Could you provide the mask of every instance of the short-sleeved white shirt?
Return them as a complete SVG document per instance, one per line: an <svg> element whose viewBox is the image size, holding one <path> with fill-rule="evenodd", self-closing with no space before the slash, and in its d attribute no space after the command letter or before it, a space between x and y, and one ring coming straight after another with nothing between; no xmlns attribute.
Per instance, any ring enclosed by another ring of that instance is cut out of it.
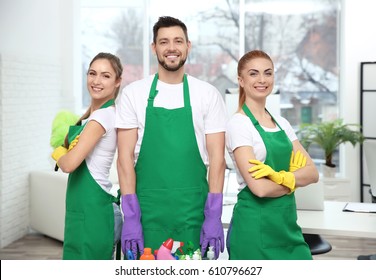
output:
<svg viewBox="0 0 376 280"><path fill-rule="evenodd" d="M105 133L99 141L95 147L89 154L86 158L86 163L91 175L100 186L107 192L111 194L112 183L109 179L109 175L111 166L113 161L116 150L117 144L117 137L115 125L115 110L114 105L106 108L95 110L87 120L87 122L94 120L100 124L105 129Z"/></svg>
<svg viewBox="0 0 376 280"><path fill-rule="evenodd" d="M259 133L248 116L240 113L235 113L231 118L227 124L226 131L226 147L231 158L233 162L237 175L237 180L240 186L239 190L243 189L246 185L245 181L241 175L235 161L234 157L233 152L236 148L244 146L249 146L253 148L254 153L257 160L264 162L266 158L266 148L262 139ZM286 119L280 116L273 116L276 121L286 133L291 142L295 141L297 137L294 130ZM278 126L274 128L269 128L263 127L264 130L268 132L276 132L280 130Z"/></svg>
<svg viewBox="0 0 376 280"><path fill-rule="evenodd" d="M195 133L200 153L204 163L208 165L208 157L206 147L205 135L213 133L224 132L226 127L227 117L227 113L224 101L218 90L213 86L208 83L187 75L193 119ZM151 85L155 75L150 75L149 77L132 83L125 87L116 100L116 116L115 127L125 129L138 128L138 140L135 149L135 161L137 161L144 133L146 109ZM177 84L168 84L159 80L157 84L158 93L154 101L154 106L172 109L184 107L183 83Z"/></svg>

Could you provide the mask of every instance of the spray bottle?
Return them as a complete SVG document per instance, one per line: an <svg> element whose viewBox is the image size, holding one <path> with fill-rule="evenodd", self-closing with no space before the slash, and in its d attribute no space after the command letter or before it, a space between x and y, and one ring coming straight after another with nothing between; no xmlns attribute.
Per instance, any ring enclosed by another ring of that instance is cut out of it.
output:
<svg viewBox="0 0 376 280"><path fill-rule="evenodd" d="M188 241L186 247L186 251L185 253L191 257L193 256L194 250L194 245L192 241Z"/></svg>
<svg viewBox="0 0 376 280"><path fill-rule="evenodd" d="M169 238L162 244L158 250L157 257L158 260L176 260L174 256L172 256L171 252L173 245L173 239Z"/></svg>
<svg viewBox="0 0 376 280"><path fill-rule="evenodd" d="M174 254L175 254L178 249L180 253L183 254L184 254L184 253L181 247L185 246L184 245L184 242L178 241L173 241L173 246L171 250L171 253Z"/></svg>

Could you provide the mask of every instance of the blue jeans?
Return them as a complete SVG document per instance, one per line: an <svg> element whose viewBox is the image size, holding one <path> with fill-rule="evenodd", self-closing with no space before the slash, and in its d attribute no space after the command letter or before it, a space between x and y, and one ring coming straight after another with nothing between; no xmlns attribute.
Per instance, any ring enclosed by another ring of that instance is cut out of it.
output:
<svg viewBox="0 0 376 280"><path fill-rule="evenodd" d="M114 255L116 246L119 241L120 243L121 231L122 231L123 219L122 214L120 208L117 204L113 203L114 213L114 239L113 252L112 259L114 259Z"/></svg>

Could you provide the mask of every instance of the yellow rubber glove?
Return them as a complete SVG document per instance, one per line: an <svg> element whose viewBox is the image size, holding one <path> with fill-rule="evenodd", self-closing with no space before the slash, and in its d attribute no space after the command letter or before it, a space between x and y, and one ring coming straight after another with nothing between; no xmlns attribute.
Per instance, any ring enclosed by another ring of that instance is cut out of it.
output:
<svg viewBox="0 0 376 280"><path fill-rule="evenodd" d="M291 158L290 157L290 162L289 171L292 172L293 172L305 166L306 166L307 158L298 150L294 156L294 151L292 151Z"/></svg>
<svg viewBox="0 0 376 280"><path fill-rule="evenodd" d="M70 143L68 150L68 152L76 146L79 140L80 135L77 135L75 139Z"/></svg>
<svg viewBox="0 0 376 280"><path fill-rule="evenodd" d="M290 189L290 193L292 193L295 189L295 177L293 173L291 172L287 172L283 171L277 172L273 170L270 166L263 163L257 160L252 160L252 159L248 161L252 164L256 164L248 170L253 178L258 179L265 177L269 178L271 180L276 183L284 186Z"/></svg>
<svg viewBox="0 0 376 280"><path fill-rule="evenodd" d="M254 164L256 165L252 167L247 171L252 175L253 178L258 179L265 177L267 177L273 181L278 184L282 184L282 178L280 174L272 169L270 166L265 164L260 161L251 159L250 161L249 159L249 163Z"/></svg>
<svg viewBox="0 0 376 280"><path fill-rule="evenodd" d="M282 185L290 189L289 195L290 194L294 192L296 188L295 187L295 176L292 172L280 171L281 172L277 172L282 176L283 179L282 180L281 186Z"/></svg>
<svg viewBox="0 0 376 280"><path fill-rule="evenodd" d="M62 146L57 147L53 152L52 155L51 155L53 159L57 162L60 158L61 157L66 154L67 154L68 150L64 147Z"/></svg>

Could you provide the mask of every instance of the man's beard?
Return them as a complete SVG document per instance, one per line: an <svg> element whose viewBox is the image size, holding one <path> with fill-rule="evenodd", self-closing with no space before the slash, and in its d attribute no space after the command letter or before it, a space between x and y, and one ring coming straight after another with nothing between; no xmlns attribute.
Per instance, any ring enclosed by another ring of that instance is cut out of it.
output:
<svg viewBox="0 0 376 280"><path fill-rule="evenodd" d="M158 61L161 66L168 71L174 72L178 70L185 64L186 60L186 59L180 61L178 65L174 66L170 66L166 63L158 58Z"/></svg>

